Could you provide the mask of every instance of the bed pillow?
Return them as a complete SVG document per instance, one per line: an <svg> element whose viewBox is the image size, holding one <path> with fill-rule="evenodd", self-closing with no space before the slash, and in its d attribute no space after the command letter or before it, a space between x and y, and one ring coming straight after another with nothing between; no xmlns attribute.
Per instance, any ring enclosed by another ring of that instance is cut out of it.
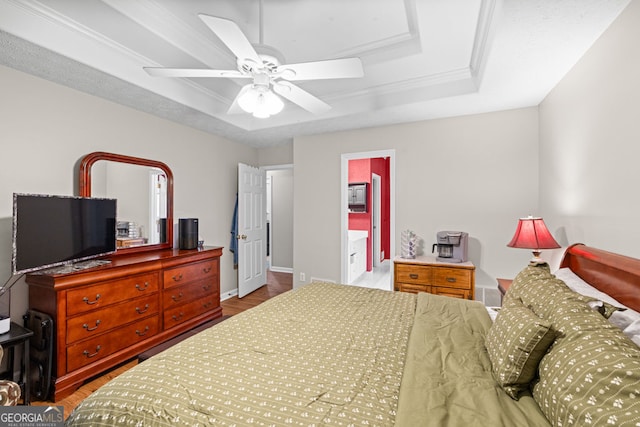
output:
<svg viewBox="0 0 640 427"><path fill-rule="evenodd" d="M636 345L640 347L640 319L638 319L631 323L623 332L623 333L631 339Z"/></svg>
<svg viewBox="0 0 640 427"><path fill-rule="evenodd" d="M538 317L518 299L512 299L507 305L502 308L487 334L485 342L491 363L493 375L498 383L512 399L518 400L520 392L529 388L529 384L536 376L539 362L553 342L555 335L550 323Z"/></svg>
<svg viewBox="0 0 640 427"><path fill-rule="evenodd" d="M587 283L568 268L561 268L554 273L555 277L561 280L571 289L576 292L586 296L591 297L603 302L603 307L601 313L612 323L620 328L628 337L633 334L626 330L629 325L640 319L640 313L634 310L630 309L607 294L595 288Z"/></svg>
<svg viewBox="0 0 640 427"><path fill-rule="evenodd" d="M557 278L561 280L572 290L580 294L597 299L598 300L616 307L623 308L628 308L607 294L590 285L578 276L569 268L562 268L557 270L554 274Z"/></svg>
<svg viewBox="0 0 640 427"><path fill-rule="evenodd" d="M606 425L625 426L636 426L640 417L640 349L616 327L599 314L576 301L564 300L557 303L550 320L558 334L553 346L540 361L537 381L533 384L532 393L535 400L552 425L563 426L602 426Z"/></svg>

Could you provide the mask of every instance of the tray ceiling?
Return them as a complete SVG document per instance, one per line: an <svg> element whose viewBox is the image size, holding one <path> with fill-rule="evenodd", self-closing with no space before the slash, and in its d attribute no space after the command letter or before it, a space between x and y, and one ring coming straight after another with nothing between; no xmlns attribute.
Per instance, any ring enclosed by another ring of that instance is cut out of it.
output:
<svg viewBox="0 0 640 427"><path fill-rule="evenodd" d="M168 119L256 147L283 144L298 135L350 129L537 105L620 13L630 0L502 0L264 0L261 28L259 0L39 0L0 0L0 63ZM333 106L328 113L314 115L287 101L281 114L265 119L226 112L246 80L165 78L151 77L141 68L145 66L235 69L235 57L198 17L199 12L234 20L252 43L262 42L278 49L288 64L356 56L363 60L364 78L299 82L299 86Z"/></svg>

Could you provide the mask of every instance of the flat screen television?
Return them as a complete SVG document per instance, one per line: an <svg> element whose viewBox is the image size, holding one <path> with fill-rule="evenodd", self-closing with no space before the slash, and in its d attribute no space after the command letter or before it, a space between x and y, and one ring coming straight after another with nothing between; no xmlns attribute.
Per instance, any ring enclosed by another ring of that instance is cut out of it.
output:
<svg viewBox="0 0 640 427"><path fill-rule="evenodd" d="M12 268L13 274L25 273L90 259L116 252L116 199L26 194L14 193L13 208L13 241Z"/></svg>

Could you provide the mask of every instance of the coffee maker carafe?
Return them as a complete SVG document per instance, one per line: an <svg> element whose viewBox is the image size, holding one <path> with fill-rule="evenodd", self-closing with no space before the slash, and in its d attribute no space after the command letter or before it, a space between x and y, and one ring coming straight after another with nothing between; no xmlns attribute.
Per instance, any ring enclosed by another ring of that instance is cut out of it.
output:
<svg viewBox="0 0 640 427"><path fill-rule="evenodd" d="M437 260L439 261L460 263L468 260L467 254L468 240L468 233L464 232L450 231L441 231L437 233L437 243L434 244L432 248L432 253L434 253L437 247L438 253Z"/></svg>

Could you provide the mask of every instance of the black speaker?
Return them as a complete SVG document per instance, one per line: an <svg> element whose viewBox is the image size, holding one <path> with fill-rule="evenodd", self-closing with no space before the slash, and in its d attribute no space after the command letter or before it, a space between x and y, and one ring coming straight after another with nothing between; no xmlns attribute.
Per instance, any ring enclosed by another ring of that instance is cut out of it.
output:
<svg viewBox="0 0 640 427"><path fill-rule="evenodd" d="M179 249L196 249L198 245L198 218L180 218L179 221Z"/></svg>

